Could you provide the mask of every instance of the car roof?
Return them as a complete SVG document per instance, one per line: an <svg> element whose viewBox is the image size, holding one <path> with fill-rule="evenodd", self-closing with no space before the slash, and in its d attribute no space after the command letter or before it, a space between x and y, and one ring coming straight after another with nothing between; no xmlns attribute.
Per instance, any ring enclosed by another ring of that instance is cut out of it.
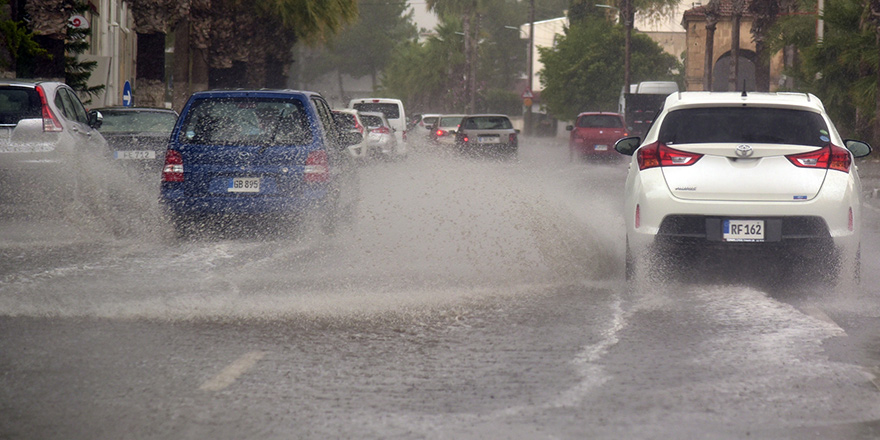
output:
<svg viewBox="0 0 880 440"><path fill-rule="evenodd" d="M0 80L0 86L9 86L28 87L32 88L39 84L51 84L60 85L64 83L58 81L33 79L35 80L19 79L7 79L5 80Z"/></svg>
<svg viewBox="0 0 880 440"><path fill-rule="evenodd" d="M602 115L606 115L617 116L621 117L624 116L619 113L613 112L605 112L599 111L597 112L582 112L578 114L578 117L583 116Z"/></svg>
<svg viewBox="0 0 880 440"><path fill-rule="evenodd" d="M112 106L110 107L104 107L96 108L93 110L102 111L108 111L131 112L157 112L170 113L177 114L176 110L158 107L139 107L117 106Z"/></svg>
<svg viewBox="0 0 880 440"><path fill-rule="evenodd" d="M820 100L814 95L806 93L778 92L717 92L696 91L673 93L667 97L664 108L670 111L677 108L698 107L739 106L785 107L790 108L807 109L824 113L824 107Z"/></svg>
<svg viewBox="0 0 880 440"><path fill-rule="evenodd" d="M367 102L378 103L395 103L402 104L402 101L400 99L388 98L374 98L356 98L351 100L350 103L363 103Z"/></svg>
<svg viewBox="0 0 880 440"><path fill-rule="evenodd" d="M294 97L321 97L320 93L316 92L288 89L217 89L195 92L191 96L195 98L224 97L243 97L252 96L275 97L281 97L285 96Z"/></svg>

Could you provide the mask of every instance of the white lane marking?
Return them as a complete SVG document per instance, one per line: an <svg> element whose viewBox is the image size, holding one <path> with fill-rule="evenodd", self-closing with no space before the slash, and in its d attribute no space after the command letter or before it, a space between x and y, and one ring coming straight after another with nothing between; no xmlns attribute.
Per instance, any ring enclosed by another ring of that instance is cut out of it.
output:
<svg viewBox="0 0 880 440"><path fill-rule="evenodd" d="M219 373L201 385L199 389L206 391L218 391L223 389L234 383L236 379L253 367L257 362L265 356L265 352L259 351L254 351L245 354L236 360Z"/></svg>

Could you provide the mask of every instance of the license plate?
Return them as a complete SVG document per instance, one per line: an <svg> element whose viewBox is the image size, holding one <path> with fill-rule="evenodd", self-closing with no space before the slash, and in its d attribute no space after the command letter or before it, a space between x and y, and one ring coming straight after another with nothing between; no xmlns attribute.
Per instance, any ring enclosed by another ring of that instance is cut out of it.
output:
<svg viewBox="0 0 880 440"><path fill-rule="evenodd" d="M227 188L227 192L244 193L258 193L260 190L260 178L231 178Z"/></svg>
<svg viewBox="0 0 880 440"><path fill-rule="evenodd" d="M595 145L594 148L595 151L606 151L608 150L608 146L607 145L603 145L599 144L601 145Z"/></svg>
<svg viewBox="0 0 880 440"><path fill-rule="evenodd" d="M156 155L155 151L149 150L122 150L114 152L115 159L124 160L142 160L155 159Z"/></svg>
<svg viewBox="0 0 880 440"><path fill-rule="evenodd" d="M498 143L500 139L496 136L480 136L482 137L478 137L478 142L481 143Z"/></svg>
<svg viewBox="0 0 880 440"><path fill-rule="evenodd" d="M722 228L722 237L724 241L733 242L760 242L764 241L765 227L763 220L750 220L728 219L723 221Z"/></svg>

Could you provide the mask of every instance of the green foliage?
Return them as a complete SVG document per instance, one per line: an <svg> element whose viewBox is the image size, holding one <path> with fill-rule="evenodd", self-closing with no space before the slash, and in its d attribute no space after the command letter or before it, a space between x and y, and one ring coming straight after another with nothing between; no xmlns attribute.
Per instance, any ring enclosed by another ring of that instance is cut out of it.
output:
<svg viewBox="0 0 880 440"><path fill-rule="evenodd" d="M613 25L603 19L587 18L582 23L571 26L558 40L555 48L540 48L540 54L544 69L539 72L543 89L541 98L550 112L560 119L572 119L579 113L585 111L616 111L620 93L623 87L624 57L624 27ZM631 44L631 77L633 83L651 80L675 80L681 82L680 74L683 70L680 62L674 57L666 53L652 40L643 34L633 33Z"/></svg>
<svg viewBox="0 0 880 440"><path fill-rule="evenodd" d="M46 50L42 48L34 41L32 32L29 32L26 24L21 21L13 21L4 13L0 18L0 43L7 47L9 59L0 58L0 67L14 71L17 65L17 60L22 59L26 59L49 58L50 56ZM6 11L5 7L8 1L0 1L0 11Z"/></svg>
<svg viewBox="0 0 880 440"><path fill-rule="evenodd" d="M106 85L101 85L89 87L87 82L98 63L94 61L81 61L77 59L78 55L86 52L90 46L87 38L90 34L91 29L74 28L68 26L65 42L65 82L72 88L82 95L93 96L103 91ZM86 12L88 8L88 4L84 2L76 5L74 10L77 14ZM86 103L92 102L89 98Z"/></svg>
<svg viewBox="0 0 880 440"><path fill-rule="evenodd" d="M818 43L815 36L816 16L784 16L771 31L773 49L779 49L786 45L794 45L800 49L801 64L784 73L796 79L796 91L815 93L823 102L830 116L839 130L846 136L871 138L870 121L874 119L877 100L877 89L878 49L876 37L876 29L869 19L868 1L860 0L838 0L826 3L824 16L825 24L824 40Z"/></svg>

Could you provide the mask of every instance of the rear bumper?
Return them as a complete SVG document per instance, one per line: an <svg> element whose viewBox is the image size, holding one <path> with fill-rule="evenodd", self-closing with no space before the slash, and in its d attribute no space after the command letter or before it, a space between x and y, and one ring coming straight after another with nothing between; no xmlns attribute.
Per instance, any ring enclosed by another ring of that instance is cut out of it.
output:
<svg viewBox="0 0 880 440"><path fill-rule="evenodd" d="M289 215L303 213L320 208L331 202L332 191L326 186L318 186L306 188L295 196L275 195L268 196L254 195L238 195L226 196L218 195L191 197L185 195L182 187L163 182L161 186L160 201L167 213L179 217L193 217L214 215L284 214Z"/></svg>

